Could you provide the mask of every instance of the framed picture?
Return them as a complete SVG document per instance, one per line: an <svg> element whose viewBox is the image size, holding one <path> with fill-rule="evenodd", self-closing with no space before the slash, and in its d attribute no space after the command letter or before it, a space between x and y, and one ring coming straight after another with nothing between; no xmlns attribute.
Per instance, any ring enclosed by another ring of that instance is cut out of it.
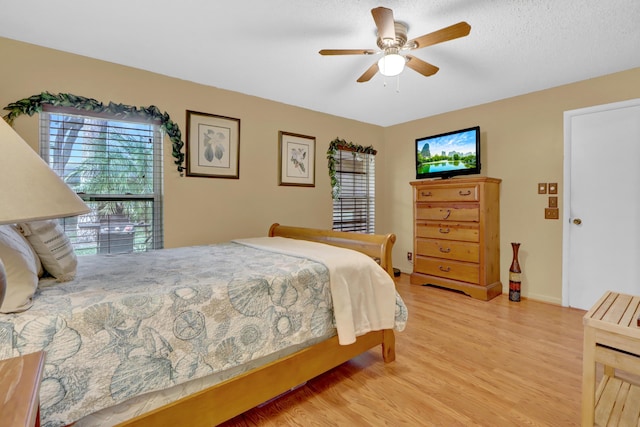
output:
<svg viewBox="0 0 640 427"><path fill-rule="evenodd" d="M240 119L221 116L187 110L186 119L187 124L186 141L186 156L187 160L186 175L197 177L225 178L238 179L239 173Z"/></svg>
<svg viewBox="0 0 640 427"><path fill-rule="evenodd" d="M315 187L315 137L302 135L281 131L279 131L279 185L284 186L298 186Z"/></svg>

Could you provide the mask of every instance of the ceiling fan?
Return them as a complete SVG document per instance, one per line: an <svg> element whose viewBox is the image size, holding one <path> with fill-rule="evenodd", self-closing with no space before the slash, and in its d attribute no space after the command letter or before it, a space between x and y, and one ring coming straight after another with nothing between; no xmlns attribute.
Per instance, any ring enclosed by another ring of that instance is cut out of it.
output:
<svg viewBox="0 0 640 427"><path fill-rule="evenodd" d="M471 26L463 21L428 34L409 40L407 38L407 25L401 22L394 21L393 10L383 7L378 7L371 10L377 29L377 44L380 50L360 49L325 49L318 51L322 55L365 55L384 54L381 58L370 67L356 80L361 83L368 81L378 72L386 76L394 76L400 74L403 70L405 65L423 75L428 76L435 74L439 68L409 54L402 55L401 52L418 49L466 36L470 33Z"/></svg>

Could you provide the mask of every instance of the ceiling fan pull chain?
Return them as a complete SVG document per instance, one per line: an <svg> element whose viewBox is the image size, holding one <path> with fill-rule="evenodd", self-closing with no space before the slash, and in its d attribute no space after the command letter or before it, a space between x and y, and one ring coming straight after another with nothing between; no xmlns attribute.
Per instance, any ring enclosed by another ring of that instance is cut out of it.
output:
<svg viewBox="0 0 640 427"><path fill-rule="evenodd" d="M397 76L396 93L400 93L400 75Z"/></svg>

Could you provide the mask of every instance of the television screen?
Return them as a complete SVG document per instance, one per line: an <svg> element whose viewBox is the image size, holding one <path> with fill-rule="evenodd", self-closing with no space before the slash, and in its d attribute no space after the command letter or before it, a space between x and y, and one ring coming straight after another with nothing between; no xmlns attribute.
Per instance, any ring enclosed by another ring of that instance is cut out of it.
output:
<svg viewBox="0 0 640 427"><path fill-rule="evenodd" d="M416 179L431 178L450 178L454 176L480 173L480 129L478 125L474 127L416 139L416 151L415 155L416 165Z"/></svg>

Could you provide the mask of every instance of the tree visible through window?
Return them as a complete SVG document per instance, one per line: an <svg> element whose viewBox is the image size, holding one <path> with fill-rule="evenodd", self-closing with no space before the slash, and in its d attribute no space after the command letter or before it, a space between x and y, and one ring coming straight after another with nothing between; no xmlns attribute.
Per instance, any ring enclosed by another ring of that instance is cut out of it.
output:
<svg viewBox="0 0 640 427"><path fill-rule="evenodd" d="M358 232L371 234L375 232L375 154L364 153L338 147L334 157L336 171L335 175L338 196L333 199L333 230Z"/></svg>
<svg viewBox="0 0 640 427"><path fill-rule="evenodd" d="M89 214L62 220L65 230L71 241L77 254L94 254L121 253L163 248L162 212L162 147L159 126L155 124L125 121L102 117L93 117L48 111L41 114L41 155L51 167L87 204L92 209Z"/></svg>

